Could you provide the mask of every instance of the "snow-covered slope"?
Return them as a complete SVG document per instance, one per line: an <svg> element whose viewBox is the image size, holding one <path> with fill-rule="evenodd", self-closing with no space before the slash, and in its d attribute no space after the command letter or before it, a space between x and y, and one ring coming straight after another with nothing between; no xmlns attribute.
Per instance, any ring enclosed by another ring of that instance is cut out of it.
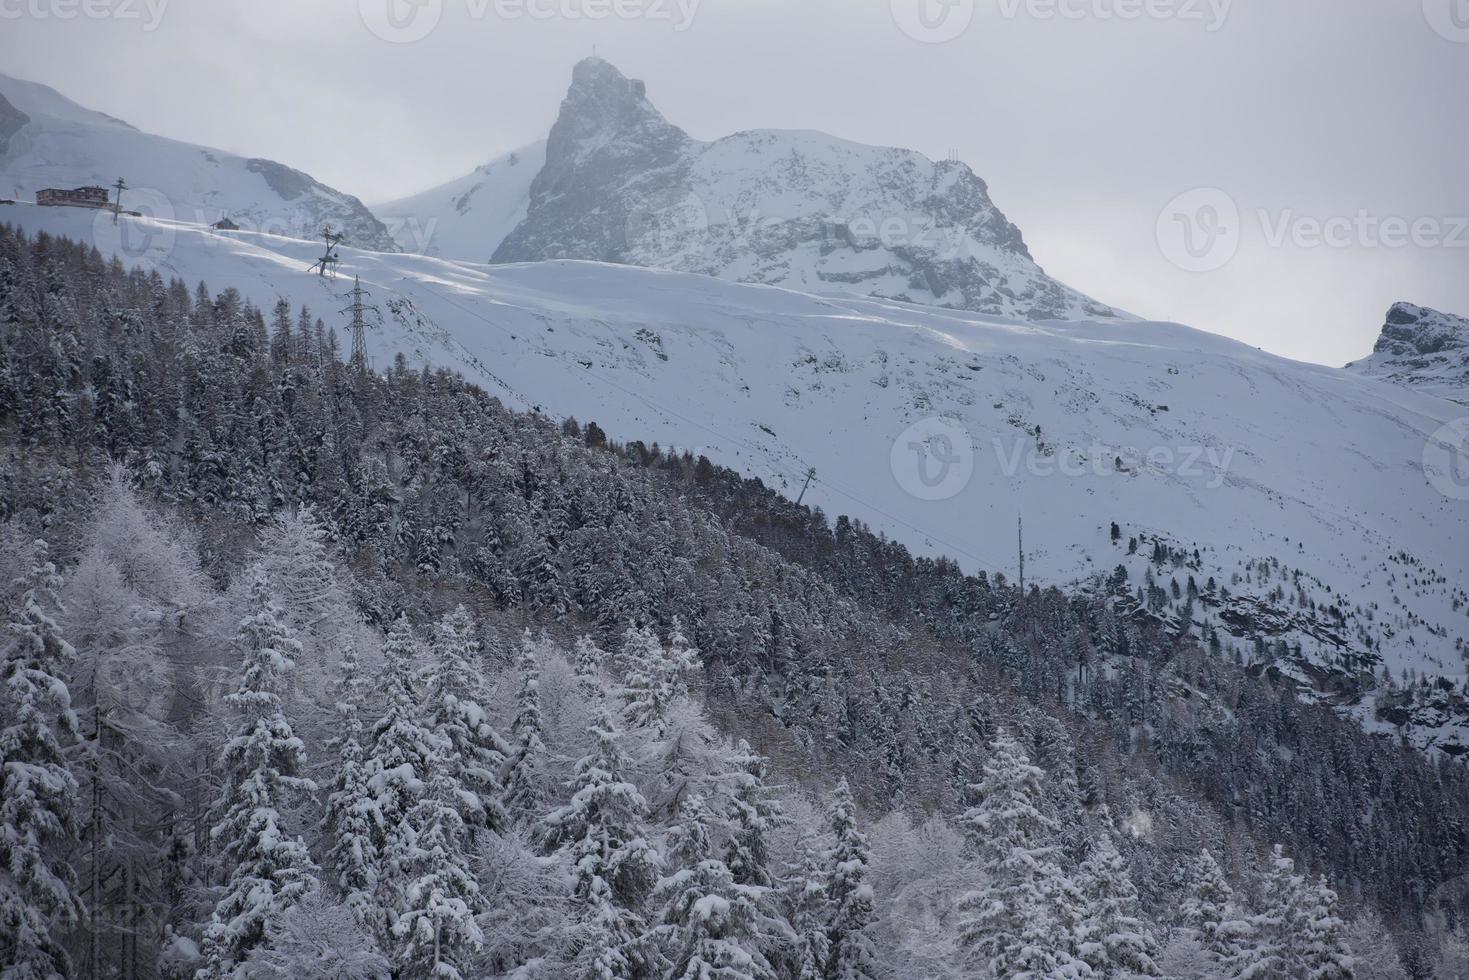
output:
<svg viewBox="0 0 1469 980"><path fill-rule="evenodd" d="M242 227L313 238L326 223L346 234L349 241L361 248L396 250L386 227L356 198L319 183L310 176L270 160L246 158L145 133L107 115L85 109L46 86L0 75L0 198L30 201L42 187L109 186L122 176L132 188L123 197L124 208L208 225L227 217Z"/></svg>
<svg viewBox="0 0 1469 980"><path fill-rule="evenodd" d="M130 239L160 242L149 255L161 272L238 290L261 305L282 297L309 306L340 328L350 276L359 274L382 314L368 341L381 366L399 349L416 361L459 369L513 406L598 421L613 437L690 448L795 494L810 466L818 473L805 499L832 515L849 514L927 554L949 555L968 568L1016 574L1016 517L1024 515L1028 580L1041 583L1084 581L1126 565L1131 594L1152 578L1164 593L1195 578L1199 599L1168 601L1175 622L1188 608L1196 630L1215 629L1252 661L1266 661L1326 695L1352 701L1374 725L1366 675L1381 668L1454 678L1451 706L1436 714L1411 713L1420 743L1455 744L1464 671L1458 645L1469 630L1469 505L1435 491L1422 470L1424 440L1464 410L1451 402L1354 373L1297 363L1175 324L1140 322L1030 322L854 297L824 297L685 274L578 261L492 266L344 249L341 279L334 282L305 273L320 246L310 242L131 220ZM17 205L0 208L0 220L113 246L84 213ZM1177 558L1149 562L1160 543Z"/></svg>
<svg viewBox="0 0 1469 980"><path fill-rule="evenodd" d="M511 231L525 219L530 199L531 184L545 163L546 142L540 141L489 162L463 178L418 195L372 206L392 231L396 241L403 250L433 256L487 262Z"/></svg>
<svg viewBox="0 0 1469 980"><path fill-rule="evenodd" d="M990 200L985 182L959 161L934 162L913 151L856 144L816 132L763 130L742 133L709 143L696 141L665 119L649 101L642 83L626 78L608 62L593 58L580 63L547 143L521 153L544 163L528 184L526 172L498 162L438 190L376 209L393 225L422 229L418 252L482 262L489 242L496 262L585 259L701 273L744 282L778 284L820 293L852 293L1031 319L1119 316L1117 312L1047 277L1031 256L1019 231Z"/></svg>
<svg viewBox="0 0 1469 980"><path fill-rule="evenodd" d="M1349 370L1368 376L1384 378L1469 405L1469 319L1406 303L1398 303L1391 308L1373 354L1348 366Z"/></svg>

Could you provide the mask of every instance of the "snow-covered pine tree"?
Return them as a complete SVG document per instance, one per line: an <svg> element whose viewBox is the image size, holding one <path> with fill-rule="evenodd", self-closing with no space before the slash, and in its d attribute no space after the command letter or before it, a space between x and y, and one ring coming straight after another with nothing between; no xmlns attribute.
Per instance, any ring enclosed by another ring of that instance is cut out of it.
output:
<svg viewBox="0 0 1469 980"><path fill-rule="evenodd" d="M248 613L240 625L237 641L243 652L242 676L238 690L225 699L240 714L241 724L221 755L227 786L218 807L222 815L209 834L227 871L224 893L218 900L210 923L204 930L202 980L224 980L238 975L238 968L251 950L268 943L282 916L318 887L316 870L304 841L285 830L280 809L288 794L315 792L315 784L298 774L304 770L304 748L282 712L280 693L284 679L300 653L300 644L283 625L264 572L258 566L249 569Z"/></svg>
<svg viewBox="0 0 1469 980"><path fill-rule="evenodd" d="M454 792L460 812L471 835L481 826L497 832L508 825L500 774L513 750L494 730L484 705L472 618L461 605L434 626L431 656L421 679L426 716L424 726L448 740L449 748L444 760L457 787Z"/></svg>
<svg viewBox="0 0 1469 980"><path fill-rule="evenodd" d="M827 930L828 952L824 970L827 980L876 980L876 959L869 928L875 919L874 896L867 878L870 862L868 842L857 826L854 800L846 778L837 786L830 813L830 829L835 840L825 856L827 875L827 897L830 903L830 917Z"/></svg>
<svg viewBox="0 0 1469 980"><path fill-rule="evenodd" d="M382 822L375 838L380 864L377 904L388 912L383 926L389 926L402 905L403 893L410 872L418 836L411 815L427 786L434 734L421 725L422 707L415 682L416 638L406 617L400 617L391 628L383 646L386 664L383 680L385 703L383 715L373 728L371 752L368 761L368 787Z"/></svg>
<svg viewBox="0 0 1469 980"><path fill-rule="evenodd" d="M1356 975L1355 962L1346 937L1346 926L1336 913L1338 897L1323 877L1313 882L1305 882L1299 892L1298 930L1292 938L1305 980L1352 980Z"/></svg>
<svg viewBox="0 0 1469 980"><path fill-rule="evenodd" d="M1188 892L1179 909L1179 925L1195 934L1203 947L1217 962L1226 962L1236 955L1237 936L1232 934L1229 924L1241 922L1234 905L1234 893L1213 855L1208 849L1203 849L1189 867Z"/></svg>
<svg viewBox="0 0 1469 980"><path fill-rule="evenodd" d="M48 609L55 609L61 583L43 541L35 541L27 575L16 583L21 593L8 618L8 637L0 664L0 805L0 965L0 974L8 980L51 980L72 975L63 934L83 912L67 857L76 835L77 782L63 756L67 743L78 739L78 728L63 675L73 653Z"/></svg>
<svg viewBox="0 0 1469 980"><path fill-rule="evenodd" d="M725 852L725 861L738 884L771 888L775 885L770 868L769 835L784 814L781 803L767 785L768 771L767 760L754 752L746 740L741 739L728 762L728 771L720 780L726 787L729 797L731 833Z"/></svg>
<svg viewBox="0 0 1469 980"><path fill-rule="evenodd" d="M679 821L668 837L669 858L677 869L658 882L654 895L663 905L662 921L657 931L671 965L666 976L683 980L774 980L775 972L759 950L758 929L760 915L758 906L765 889L737 884L727 864L712 856L711 816L703 796L692 795L684 799Z"/></svg>
<svg viewBox="0 0 1469 980"><path fill-rule="evenodd" d="M688 675L695 662L686 646L672 657L649 628L630 628L625 632L619 658L623 669L621 694L625 703L624 716L628 724L634 728L650 728L657 739L666 736L669 716L675 702L688 693Z"/></svg>
<svg viewBox="0 0 1469 980"><path fill-rule="evenodd" d="M383 817L369 783L370 771L363 746L364 730L360 715L360 705L363 693L356 647L349 642L343 654L341 683L336 707L339 733L335 741L336 769L327 801L323 828L330 842L329 861L334 870L346 904L358 922L374 934L380 933L383 925L376 897L380 873L378 845L384 826Z"/></svg>
<svg viewBox="0 0 1469 980"><path fill-rule="evenodd" d="M540 681L540 667L531 633L526 629L517 663L522 680L518 700L518 710L510 728L511 754L503 776L505 808L517 824L525 825L539 818L542 812L543 792L542 781L546 749L543 740L544 724L541 712Z"/></svg>
<svg viewBox="0 0 1469 980"><path fill-rule="evenodd" d="M1156 962L1159 952L1158 942L1141 917L1138 895L1125 861L1114 843L1108 826L1102 826L1092 839L1091 849L1079 870L1079 882L1085 905L1080 951L1083 958L1098 976L1106 978L1160 977Z"/></svg>
<svg viewBox="0 0 1469 980"><path fill-rule="evenodd" d="M468 956L481 947L484 937L475 918L480 889L465 860L466 829L458 807L462 786L453 778L448 737L437 734L430 745L428 790L409 816L417 834L407 865L401 907L391 929L396 942L394 959L398 977L410 980L462 980Z"/></svg>
<svg viewBox="0 0 1469 980"><path fill-rule="evenodd" d="M812 832L808 829L797 847L799 862L788 868L783 890L783 904L786 916L795 934L796 944L790 957L790 975L797 980L822 980L824 968L830 954L827 925L830 914L830 905L827 895L828 877L812 837Z"/></svg>
<svg viewBox="0 0 1469 980"><path fill-rule="evenodd" d="M648 806L640 793L624 776L625 762L618 744L619 735L604 705L589 730L592 742L591 752L577 763L569 802L549 815L546 821L547 842L567 850L574 872L565 955L570 980L646 980L662 962L648 931L644 910L662 862L647 837L644 821Z"/></svg>
<svg viewBox="0 0 1469 980"><path fill-rule="evenodd" d="M982 782L974 789L979 802L961 817L961 825L990 879L988 886L960 897L960 943L982 965L999 977L1033 979L1092 977L1090 966L1072 954L1076 939L1066 923L1079 918L1079 909L1059 907L1076 892L1054 863L1056 822L1041 810L1043 771L1032 765L1017 741L1001 729L985 764Z"/></svg>

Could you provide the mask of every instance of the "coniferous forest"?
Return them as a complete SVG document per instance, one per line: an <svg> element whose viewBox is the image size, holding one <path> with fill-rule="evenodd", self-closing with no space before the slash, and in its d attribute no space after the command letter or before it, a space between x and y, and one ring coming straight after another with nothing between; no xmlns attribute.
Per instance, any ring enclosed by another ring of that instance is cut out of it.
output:
<svg viewBox="0 0 1469 980"><path fill-rule="evenodd" d="M327 316L125 268L89 247L0 225L0 676L0 978L503 978L559 980L931 980L942 978L1376 978L1468 976L1469 781L1460 763L1395 744L1168 629L1135 601L1124 570L1105 590L1022 592L1000 575L970 575L680 451L582 421L513 413L461 377L396 361L384 371L348 359Z"/></svg>

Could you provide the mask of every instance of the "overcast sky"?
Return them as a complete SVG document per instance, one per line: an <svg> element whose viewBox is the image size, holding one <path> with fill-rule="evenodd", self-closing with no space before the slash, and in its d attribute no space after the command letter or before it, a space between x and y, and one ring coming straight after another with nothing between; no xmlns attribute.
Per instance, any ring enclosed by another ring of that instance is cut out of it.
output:
<svg viewBox="0 0 1469 980"><path fill-rule="evenodd" d="M1338 365L1370 351L1388 305L1399 298L1469 315L1469 0L360 0L0 0L0 71L51 85L77 101L163 135L287 163L371 202L426 189L546 134L576 61L596 49L632 77L641 77L663 114L701 139L762 127L818 129L859 141L910 147L939 158L954 150L981 175L1049 273L1105 302L1151 318L1177 320L1300 359Z"/></svg>

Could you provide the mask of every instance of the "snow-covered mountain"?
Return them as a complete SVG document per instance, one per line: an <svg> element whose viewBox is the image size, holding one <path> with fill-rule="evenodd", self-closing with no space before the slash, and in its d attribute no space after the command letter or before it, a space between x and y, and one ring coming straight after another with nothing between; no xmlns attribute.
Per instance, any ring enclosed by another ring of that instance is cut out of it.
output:
<svg viewBox="0 0 1469 980"><path fill-rule="evenodd" d="M511 231L526 218L532 183L546 162L546 142L540 141L489 162L463 178L418 195L374 205L372 210L388 224L401 250L427 255L487 262Z"/></svg>
<svg viewBox="0 0 1469 980"><path fill-rule="evenodd" d="M532 175L501 160L440 189L375 209L397 229L400 245L418 228L418 252L471 261L519 262L571 258L671 269L826 293L851 293L1030 319L1115 317L1121 314L1049 278L1032 258L1018 230L993 203L984 182L960 161L932 161L913 151L860 145L815 132L756 130L702 143L667 121L648 99L643 83L624 77L611 63L596 58L580 62L548 140L518 153L523 165L534 159L545 165Z"/></svg>
<svg viewBox="0 0 1469 980"><path fill-rule="evenodd" d="M368 341L380 365L401 349L414 361L458 369L510 404L598 422L613 436L693 449L795 495L811 466L818 473L805 498L831 515L848 514L925 554L950 556L969 568L1016 574L1016 518L1024 515L1027 580L1043 584L1100 581L1122 564L1129 573L1118 598L1152 587L1168 598L1161 616L1175 628L1214 631L1249 657L1360 713L1366 724L1387 729L1407 720L1418 742L1465 749L1462 640L1469 630L1469 504L1445 497L1424 477L1424 441L1464 409L1450 401L1350 372L1298 363L1176 324L1108 320L1040 323L849 296L822 296L701 276L583 262L486 265L344 249L341 280L324 280L303 271L320 248L313 242L125 218L135 226L124 239L157 241L148 257L163 274L235 287L258 304L305 303L340 329L350 275L360 275L380 312ZM119 248L84 212L17 205L0 208L0 220ZM1449 678L1432 705L1379 705L1369 689L1381 668Z"/></svg>
<svg viewBox="0 0 1469 980"><path fill-rule="evenodd" d="M379 250L397 249L387 228L356 198L322 184L306 174L268 159L247 158L142 132L118 119L84 108L49 87L0 75L0 197L31 201L38 190L50 187L109 186L121 176L133 188L124 195L123 206L150 214L210 225L226 217L241 227L312 238L328 223L358 247Z"/></svg>
<svg viewBox="0 0 1469 980"><path fill-rule="evenodd" d="M1469 319L1406 303L1397 303L1391 309L1372 355L1348 366L1348 369L1367 376L1384 378L1469 405Z"/></svg>

